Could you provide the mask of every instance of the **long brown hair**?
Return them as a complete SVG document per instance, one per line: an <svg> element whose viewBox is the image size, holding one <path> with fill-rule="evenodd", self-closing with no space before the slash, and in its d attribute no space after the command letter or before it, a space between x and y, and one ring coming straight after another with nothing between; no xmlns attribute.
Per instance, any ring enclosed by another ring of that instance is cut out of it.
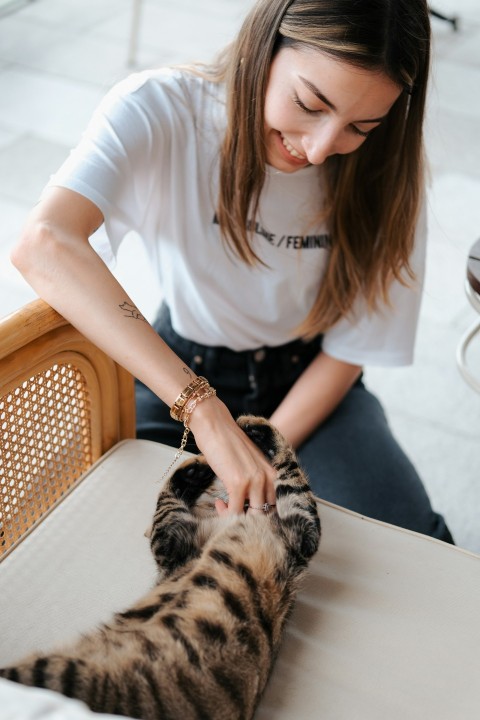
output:
<svg viewBox="0 0 480 720"><path fill-rule="evenodd" d="M430 30L426 0L259 0L248 15L236 40L209 70L210 78L225 81L227 90L227 128L221 151L220 182L217 215L224 239L244 261L252 265L258 261L252 249L247 228L248 214L256 214L265 177L264 103L271 62L277 51L284 46L315 49L356 67L383 72L403 90L385 120L354 153L328 158L324 164L327 180L327 204L323 209L332 239L331 251L324 277L319 279L319 291L313 307L298 331L302 336L310 337L329 328L341 317L349 313L357 296L362 294L372 311L380 299L388 301L389 284L395 278L404 283L413 276L409 263L424 180L424 161L422 133L430 54Z"/></svg>

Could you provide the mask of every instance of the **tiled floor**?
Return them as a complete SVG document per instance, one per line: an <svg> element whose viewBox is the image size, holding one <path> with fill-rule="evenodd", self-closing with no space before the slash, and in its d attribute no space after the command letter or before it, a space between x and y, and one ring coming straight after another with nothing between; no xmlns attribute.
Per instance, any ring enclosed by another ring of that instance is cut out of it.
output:
<svg viewBox="0 0 480 720"><path fill-rule="evenodd" d="M435 0L436 9L461 16L459 33L439 21L433 21L435 48L427 130L427 140L431 165L429 196L430 237L426 290L421 316L416 361L412 367L399 369L367 369L367 381L383 400L395 432L420 471L435 506L444 513L460 546L480 553L480 397L464 384L455 366L455 353L459 338L475 317L463 293L467 251L480 232L480 5L477 0ZM34 0L18 11L0 19L0 286L1 315L10 312L35 296L8 261L9 252L24 219L50 174L57 168L79 136L97 102L112 83L130 71L126 64L133 0ZM209 57L233 35L250 0L144 0L136 67ZM141 259L128 245L124 251L130 267L135 262L138 272L125 277L117 273L147 315L152 315L151 283ZM471 353L471 362L480 376L480 341Z"/></svg>

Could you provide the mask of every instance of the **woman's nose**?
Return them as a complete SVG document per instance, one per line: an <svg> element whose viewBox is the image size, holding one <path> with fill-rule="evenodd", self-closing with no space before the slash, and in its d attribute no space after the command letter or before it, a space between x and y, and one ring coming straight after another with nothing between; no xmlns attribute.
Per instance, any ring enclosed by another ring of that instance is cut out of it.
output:
<svg viewBox="0 0 480 720"><path fill-rule="evenodd" d="M342 151L339 149L339 128L332 124L326 123L315 129L305 137L303 143L304 151L310 164L317 165L322 164L329 156Z"/></svg>

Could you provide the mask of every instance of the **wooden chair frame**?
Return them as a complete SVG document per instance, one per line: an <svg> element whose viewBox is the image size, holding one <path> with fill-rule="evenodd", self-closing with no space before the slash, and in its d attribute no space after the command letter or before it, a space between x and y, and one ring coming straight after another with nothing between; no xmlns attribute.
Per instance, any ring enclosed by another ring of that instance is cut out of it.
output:
<svg viewBox="0 0 480 720"><path fill-rule="evenodd" d="M0 559L12 550L35 526L79 481L84 472L118 441L135 436L134 386L132 376L96 347L45 302L37 300L0 320Z"/></svg>

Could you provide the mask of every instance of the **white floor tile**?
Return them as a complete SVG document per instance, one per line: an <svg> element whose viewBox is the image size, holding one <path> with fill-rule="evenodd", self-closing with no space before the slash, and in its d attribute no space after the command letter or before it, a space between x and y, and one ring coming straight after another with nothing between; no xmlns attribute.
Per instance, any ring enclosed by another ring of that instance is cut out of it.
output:
<svg viewBox="0 0 480 720"><path fill-rule="evenodd" d="M0 59L5 62L22 62L34 66L37 59L50 47L54 44L62 41L62 33L61 28L52 28L23 20L21 11L0 20Z"/></svg>
<svg viewBox="0 0 480 720"><path fill-rule="evenodd" d="M115 42L103 39L89 37L78 37L72 40L66 39L46 50L36 62L35 67L36 71L42 71L51 75L56 75L74 82L89 83L97 86L104 91L110 88L115 82L132 71L127 66L127 55L126 48Z"/></svg>
<svg viewBox="0 0 480 720"><path fill-rule="evenodd" d="M480 233L480 179L472 178L466 175L452 174L440 174L434 179L428 195L429 199L429 221L430 237L434 243L443 241L450 243L460 251L467 252Z"/></svg>
<svg viewBox="0 0 480 720"><path fill-rule="evenodd" d="M437 99L438 107L449 111L454 114L459 114L476 119L480 121L480 94L478 90L480 86L480 67L476 67L466 64L437 58L433 66L432 78L433 92Z"/></svg>
<svg viewBox="0 0 480 720"><path fill-rule="evenodd" d="M238 25L231 17L227 19L204 13L192 13L191 8L181 7L170 13L161 5L147 3L142 13L138 36L140 48L146 48L168 58L173 62L183 56L183 63L197 59L207 60L231 40ZM130 28L130 15L122 13L103 23L99 23L94 33L95 37L111 39L124 44L127 50Z"/></svg>
<svg viewBox="0 0 480 720"><path fill-rule="evenodd" d="M439 109L432 107L427 116L425 131L426 145L431 168L434 175L445 174L464 174L480 181L480 142L474 140L478 133L479 119L465 116L460 114L451 112L444 108Z"/></svg>
<svg viewBox="0 0 480 720"><path fill-rule="evenodd" d="M102 96L102 92L95 88L78 83L73 84L64 79L17 68L7 70L0 74L0 97L2 97L2 118L4 122L23 131L40 136L54 143L59 143L70 147L77 143L94 109Z"/></svg>
<svg viewBox="0 0 480 720"><path fill-rule="evenodd" d="M469 23L462 22L459 31L455 33L448 32L438 33L434 36L434 54L456 63L461 63L480 67L480 45L478 39L480 28L480 22Z"/></svg>
<svg viewBox="0 0 480 720"><path fill-rule="evenodd" d="M24 305L33 300L37 297L33 290L29 287L27 283L19 282L16 278L10 279L5 279L0 275L2 286L2 292L0 298L0 317L5 317Z"/></svg>
<svg viewBox="0 0 480 720"><path fill-rule="evenodd" d="M13 129L8 128L5 126L0 125L0 150L7 146L12 144L19 136L18 132Z"/></svg>
<svg viewBox="0 0 480 720"><path fill-rule="evenodd" d="M1 223L0 246L0 260L2 263L6 252L9 252L11 244L18 235L25 222L25 218L31 203L25 204L7 198L0 193L0 211ZM0 296L4 293L0 292Z"/></svg>
<svg viewBox="0 0 480 720"><path fill-rule="evenodd" d="M458 546L480 554L480 536L478 532L478 503L472 500L478 497L478 469L480 462L480 447L476 438L469 440L459 438L448 429L433 427L412 416L399 420L392 418L392 426L402 446L409 449L409 454L423 481L435 509L443 514Z"/></svg>
<svg viewBox="0 0 480 720"><path fill-rule="evenodd" d="M22 9L19 15L22 19L61 28L63 32L67 31L71 35L92 27L98 22L112 16L121 9L130 10L133 0L41 0L41 2L34 2Z"/></svg>
<svg viewBox="0 0 480 720"><path fill-rule="evenodd" d="M0 175L0 197L4 197L18 201L30 206L36 202L40 193L49 179L50 175L54 173L67 156L68 146L46 140L33 135L25 134L16 139L13 143L0 150L0 163L5 172Z"/></svg>
<svg viewBox="0 0 480 720"><path fill-rule="evenodd" d="M456 365L456 352L461 333L449 331L442 324L420 323L415 365L411 367L392 369L368 368L366 375L369 386L379 394L391 413L418 418L446 432L450 431L458 437L472 440L478 437L480 409L480 399L462 379Z"/></svg>

